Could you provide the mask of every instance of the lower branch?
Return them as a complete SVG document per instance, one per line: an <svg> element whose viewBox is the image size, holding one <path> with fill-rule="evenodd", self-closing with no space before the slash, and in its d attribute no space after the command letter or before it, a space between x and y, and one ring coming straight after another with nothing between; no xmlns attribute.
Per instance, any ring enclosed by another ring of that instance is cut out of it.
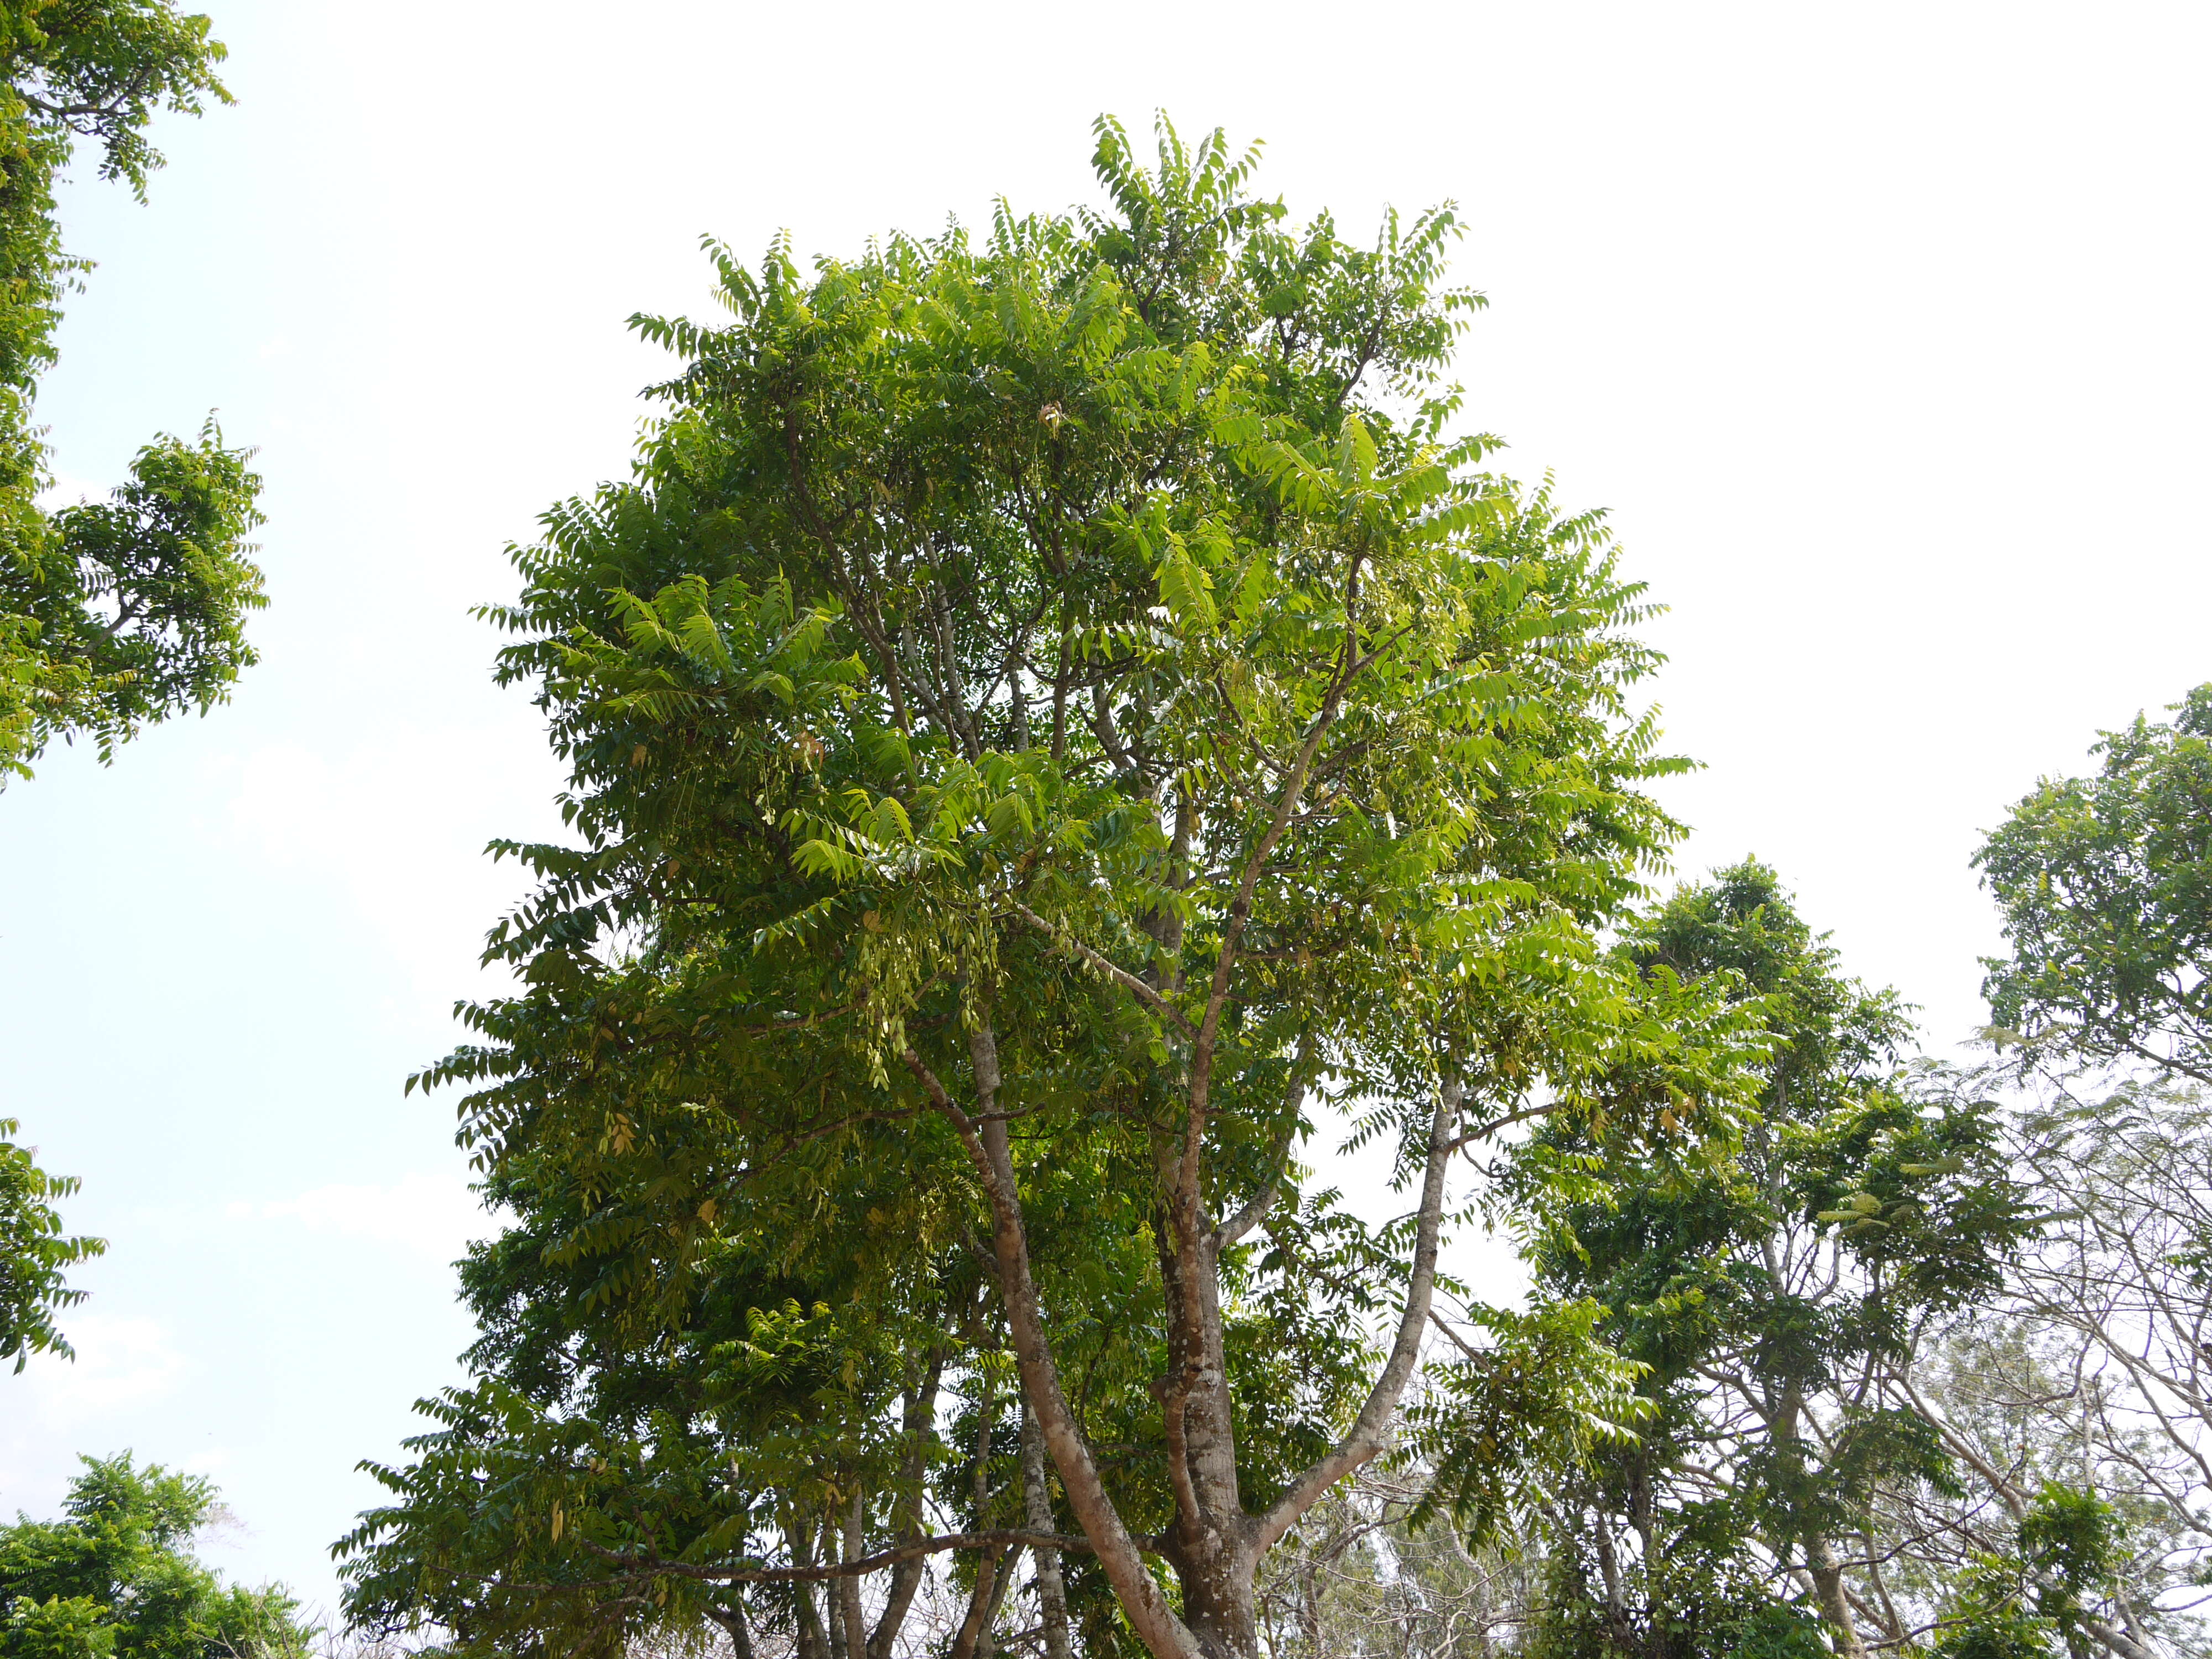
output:
<svg viewBox="0 0 2212 1659"><path fill-rule="evenodd" d="M863 1577L924 1556L964 1549L994 1551L1028 1546L1087 1552L1092 1547L1085 1537L1017 1529L1001 1529L974 1533L939 1535L898 1545L848 1562L790 1567L706 1565L624 1553L586 1542L585 1548L603 1559L633 1569L607 1582L618 1584L665 1576L720 1583L813 1583Z"/></svg>
<svg viewBox="0 0 2212 1659"><path fill-rule="evenodd" d="M1255 1557L1273 1546L1334 1485L1388 1447L1397 1407L1413 1376L1432 1303L1448 1169L1455 1146L1453 1133L1463 1097L1463 1085L1455 1072L1448 1070L1437 1092L1429 1128L1427 1152L1413 1261L1405 1304L1391 1354L1349 1433L1339 1445L1302 1474L1260 1522L1253 1544Z"/></svg>

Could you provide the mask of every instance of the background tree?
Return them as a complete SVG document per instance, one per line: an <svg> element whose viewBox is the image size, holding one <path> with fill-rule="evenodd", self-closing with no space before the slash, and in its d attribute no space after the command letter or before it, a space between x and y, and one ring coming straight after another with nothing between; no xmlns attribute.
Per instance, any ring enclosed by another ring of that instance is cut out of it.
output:
<svg viewBox="0 0 2212 1659"><path fill-rule="evenodd" d="M1996 1022L2029 1065L2050 1060L2074 1070L2117 1063L2212 1085L2212 684L2172 707L2172 721L2154 725L2140 714L2129 728L2105 733L2091 753L2104 757L2095 777L2044 780L1985 841L1974 860L2001 908L2009 955L1989 961L1984 988Z"/></svg>
<svg viewBox="0 0 2212 1659"><path fill-rule="evenodd" d="M1279 1659L1485 1659L1523 1650L1540 1610L1544 1558L1540 1538L1503 1538L1471 1547L1460 1529L1441 1516L1421 1517L1431 1487L1428 1471L1415 1460L1397 1456L1367 1464L1352 1481L1332 1492L1267 1564L1261 1596L1269 1653Z"/></svg>
<svg viewBox="0 0 2212 1659"><path fill-rule="evenodd" d="M1960 1091L2016 1091L2007 1151L2044 1219L2042 1236L1990 1306L1967 1312L1906 1381L1974 1488L1966 1503L1898 1517L1929 1584L2013 1585L2012 1600L1979 1598L2028 1632L2039 1616L2012 1538L2063 1485L2099 1503L2102 1571L2094 1595L2083 1593L2066 1639L2128 1654L2202 1648L2206 1542L2212 1538L2212 1380L2205 1282L2212 1171L2204 1103L2208 804L2212 804L2212 686L2175 704L2171 723L2136 722L2102 737L2095 775L2044 780L1986 840L1976 860L2001 907L2009 955L1986 963L1998 1060L1956 1079Z"/></svg>
<svg viewBox="0 0 2212 1659"><path fill-rule="evenodd" d="M294 1601L279 1589L227 1587L188 1553L192 1535L222 1515L210 1483L151 1465L137 1468L128 1453L111 1460L83 1459L84 1473L73 1480L59 1521L41 1523L22 1516L0 1530L0 1656L28 1659L305 1659L313 1633L296 1620Z"/></svg>
<svg viewBox="0 0 2212 1659"><path fill-rule="evenodd" d="M146 722L220 702L254 654L242 631L245 614L265 603L249 543L261 481L246 467L247 452L226 447L212 417L194 441L160 435L132 461L131 480L104 501L47 511L37 501L47 484L48 450L31 416L38 376L53 362L62 296L88 266L64 252L53 191L81 137L100 145L101 176L127 184L140 198L161 158L146 135L157 111L200 112L204 96L230 101L214 72L225 53L204 16L179 15L169 0L11 0L0 9L0 779L23 775L53 737L91 736L104 758Z"/></svg>
<svg viewBox="0 0 2212 1659"><path fill-rule="evenodd" d="M1596 522L1481 470L1491 440L1444 438L1457 397L1437 379L1470 295L1439 285L1451 213L1388 221L1370 248L1249 193L1254 157L1163 134L1155 168L1103 121L1096 162L1110 207L885 243L804 274L780 245L755 272L716 250L729 325L641 319L681 361L631 481L557 510L529 550L502 677L534 684L573 776L564 803L579 845L516 848L541 887L492 942L529 988L467 1014L483 1037L421 1079L469 1085L462 1135L537 1236L519 1257L574 1277L516 1304L540 1380L525 1388L488 1349L479 1389L432 1406L441 1424L351 1540L356 1618L438 1617L489 1649L536 1618L514 1599L556 1583L603 1637L747 1604L835 1642L832 1613L782 1586L865 1578L871 1608L914 1556L951 1552L974 1603L954 1650L986 1644L1010 1549L1064 1560L1068 1620L1091 1650L1241 1659L1257 1651L1259 1564L1315 1504L1382 1449L1420 1362L1455 1155L1537 1114L1577 1113L1597 1141L1725 1135L1741 1091L1742 1023L1708 989L1627 971L1595 943L1674 831L1640 787L1665 766L1626 698L1652 659L1626 631L1642 613ZM1401 1221L1370 1230L1341 1212L1308 1163L1313 1101L1355 1099L1408 1196ZM695 1346L723 1369L646 1437L604 1384ZM902 1429L932 1375L958 1407L944 1436ZM786 1334L818 1358L762 1369Z"/></svg>
<svg viewBox="0 0 2212 1659"><path fill-rule="evenodd" d="M1951 1659L2042 1659L2060 1644L2072 1659L2084 1659L2096 1650L2092 1607L2108 1596L2114 1575L2113 1519L2108 1507L2089 1494L2054 1483L2021 1510L2005 1553L1982 1554L1954 1583L1950 1612L1936 1650Z"/></svg>
<svg viewBox="0 0 2212 1659"><path fill-rule="evenodd" d="M2166 1495L2190 1484L2176 1478L2175 1457L2133 1413L2134 1396L2081 1340L2043 1321L2033 1285L2045 1255L2064 1247L2043 1239L2024 1259L2025 1282L1984 1306L1966 1310L1953 1327L1917 1354L1905 1380L1908 1399L1937 1430L1954 1459L1960 1485L1950 1492L1892 1488L1881 1494L1875 1530L1889 1556L1886 1573L1899 1603L1917 1607L1945 1639L1970 1625L2023 1618L2033 1653L2084 1640L2129 1659L2151 1652L2203 1652L2201 1564L2205 1540L2197 1522L2172 1507ZM2035 1622L2033 1603L2056 1558L2038 1569L2039 1552L2021 1547L2021 1528L2044 1511L2094 1519L2097 1550L2070 1569L2068 1632Z"/></svg>
<svg viewBox="0 0 2212 1659"><path fill-rule="evenodd" d="M1764 1025L1768 1049L1756 1117L1734 1159L1685 1161L1663 1145L1641 1158L1600 1158L1578 1125L1548 1124L1517 1154L1507 1189L1547 1222L1530 1240L1539 1297L1592 1298L1605 1312L1598 1331L1640 1369L1648 1412L1631 1439L1594 1442L1582 1468L1529 1517L1548 1533L1555 1605L1537 1644L1544 1652L1675 1655L1820 1650L1797 1605L1815 1609L1835 1651L1864 1652L1869 1626L1890 1644L1911 1638L1913 1621L1885 1586L1875 1517L1885 1489L1954 1485L1937 1436L1888 1383L1931 1326L1995 1289L2026 1230L2026 1212L2006 1173L1992 1114L1967 1102L1937 1103L1897 1074L1908 1025L1893 993L1870 991L1840 974L1834 951L1797 916L1772 870L1747 860L1636 920L1621 948L1644 974L1723 984Z"/></svg>

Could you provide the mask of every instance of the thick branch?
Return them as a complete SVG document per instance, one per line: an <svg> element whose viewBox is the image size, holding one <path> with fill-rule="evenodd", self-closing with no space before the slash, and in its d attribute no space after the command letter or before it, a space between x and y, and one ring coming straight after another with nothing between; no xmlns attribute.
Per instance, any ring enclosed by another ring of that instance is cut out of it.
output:
<svg viewBox="0 0 2212 1659"><path fill-rule="evenodd" d="M1000 1286L1027 1402L1035 1414L1074 1515L1138 1636L1158 1659L1205 1659L1194 1638L1168 1604L1105 1488L1066 1398L1043 1328L1041 1298L1033 1278L1017 1180L1004 1121L988 1120L1000 1084L994 1036L988 1015L980 1015L969 1036L979 1103L987 1117L980 1123L963 1112L920 1057L909 1048L902 1058L963 1141L993 1209Z"/></svg>
<svg viewBox="0 0 2212 1659"><path fill-rule="evenodd" d="M1255 1554L1269 1548L1337 1483L1387 1447L1395 1412L1417 1364L1423 1333L1429 1322L1441 1231L1446 1177L1464 1087L1454 1069L1446 1071L1431 1116L1413 1263L1405 1304L1391 1354L1349 1433L1339 1445L1302 1474L1260 1522L1255 1539Z"/></svg>

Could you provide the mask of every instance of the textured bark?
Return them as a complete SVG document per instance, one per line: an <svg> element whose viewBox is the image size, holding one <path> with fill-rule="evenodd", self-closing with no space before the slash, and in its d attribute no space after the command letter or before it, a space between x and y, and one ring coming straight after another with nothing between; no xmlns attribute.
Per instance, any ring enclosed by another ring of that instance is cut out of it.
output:
<svg viewBox="0 0 2212 1659"><path fill-rule="evenodd" d="M1238 1489L1233 1423L1222 1346L1218 1261L1206 1228L1194 1225L1186 1238L1181 1225L1159 1226L1161 1269L1170 1309L1182 1310L1169 1324L1169 1369L1161 1389L1170 1479L1177 1497L1177 1521L1166 1543L1182 1588L1183 1620L1208 1655L1240 1656L1257 1652L1254 1522L1243 1508Z"/></svg>
<svg viewBox="0 0 2212 1659"><path fill-rule="evenodd" d="M754 1659L754 1650L746 1618L741 1607L733 1607L726 1608L708 1608L708 1616L726 1633L732 1644L732 1659Z"/></svg>
<svg viewBox="0 0 2212 1659"><path fill-rule="evenodd" d="M823 1610L824 1628L823 1648L830 1659L848 1659L846 1637L845 1611L839 1582L826 1583Z"/></svg>
<svg viewBox="0 0 2212 1659"><path fill-rule="evenodd" d="M1620 1571L1608 1516L1601 1510L1593 1516L1593 1537L1604 1589L1607 1622L1615 1644L1624 1651L1634 1650L1633 1628L1627 1612Z"/></svg>
<svg viewBox="0 0 2212 1659"><path fill-rule="evenodd" d="M1067 1613L1060 1550L1048 1545L1034 1546L1033 1555L1046 1659L1070 1659ZM1025 1522L1032 1531L1051 1534L1058 1530L1049 1494L1044 1443L1033 1412L1024 1410L1021 1435Z"/></svg>
<svg viewBox="0 0 2212 1659"><path fill-rule="evenodd" d="M1832 1627L1832 1640L1836 1652L1850 1659L1866 1659L1866 1649L1859 1634L1844 1590L1841 1566L1826 1534L1812 1534L1805 1540L1808 1567L1825 1618Z"/></svg>
<svg viewBox="0 0 2212 1659"><path fill-rule="evenodd" d="M790 1585L793 1599L796 1659L834 1659L809 1583L799 1582ZM802 1568L811 1567L814 1560L806 1528L790 1519L785 1522L786 1536L793 1565Z"/></svg>
<svg viewBox="0 0 2212 1659"><path fill-rule="evenodd" d="M857 1575L843 1578L836 1588L843 1632L843 1659L867 1659L868 1642L861 1598L861 1580ZM842 1561L848 1564L860 1559L865 1551L865 1495L856 1490L844 1519Z"/></svg>
<svg viewBox="0 0 2212 1659"><path fill-rule="evenodd" d="M975 1659L993 1659L1001 1607L1013 1583L1019 1558L1019 1549L1015 1547L1002 1556L975 1644Z"/></svg>
<svg viewBox="0 0 2212 1659"><path fill-rule="evenodd" d="M977 1659L977 1650L994 1603L994 1592L1000 1564L1000 1552L994 1549L985 1551L978 1559L976 1580L970 1596L969 1607L951 1650L951 1659Z"/></svg>
<svg viewBox="0 0 2212 1659"><path fill-rule="evenodd" d="M903 1425L912 1449L906 1468L906 1491L901 1500L906 1512L901 1541L910 1541L921 1536L922 1486L927 1468L927 1445L945 1358L945 1350L941 1346L933 1352L926 1376L920 1389L908 1390ZM866 1645L866 1659L889 1659L927 1568L926 1559L917 1556L893 1568L886 1602Z"/></svg>
<svg viewBox="0 0 2212 1659"><path fill-rule="evenodd" d="M1030 1262L1018 1185L1005 1121L991 1118L1000 1082L993 1029L987 1015L978 1018L969 1042L983 1121L970 1120L909 1049L904 1060L924 1083L936 1108L952 1121L975 1165L994 1214L994 1251L1024 1395L1036 1417L1075 1518L1090 1542L1136 1635L1158 1659L1207 1659L1162 1595L1104 1487L1065 1395L1043 1328L1042 1304Z"/></svg>

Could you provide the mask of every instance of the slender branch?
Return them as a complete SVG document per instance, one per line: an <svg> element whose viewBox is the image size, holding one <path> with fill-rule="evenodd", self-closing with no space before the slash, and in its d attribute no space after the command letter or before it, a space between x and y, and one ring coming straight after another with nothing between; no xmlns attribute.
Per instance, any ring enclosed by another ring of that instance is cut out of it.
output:
<svg viewBox="0 0 2212 1659"><path fill-rule="evenodd" d="M1311 1035L1303 1039L1292 1066L1292 1072L1284 1109L1285 1122L1279 1141L1269 1161L1273 1170L1265 1185L1236 1214L1216 1227L1210 1242L1214 1257L1247 1235L1270 1214L1278 1197L1282 1177L1297 1130L1297 1115L1308 1085L1307 1071L1311 1057Z"/></svg>
<svg viewBox="0 0 2212 1659"><path fill-rule="evenodd" d="M1155 989L1072 934L1057 927L1018 901L1010 905L1015 915L1093 967L1115 984L1127 990L1153 1012L1176 1026L1186 1037L1195 1039L1196 1033L1185 1017Z"/></svg>
<svg viewBox="0 0 2212 1659"><path fill-rule="evenodd" d="M1023 1529L1000 1529L983 1532L939 1535L896 1545L853 1561L800 1567L714 1566L629 1554L584 1540L586 1550L605 1560L630 1565L634 1569L612 1582L632 1583L666 1576L720 1583L815 1583L863 1577L922 1557L958 1550L982 1550L1042 1546L1060 1550L1091 1551L1088 1538Z"/></svg>
<svg viewBox="0 0 2212 1659"><path fill-rule="evenodd" d="M1464 1087L1455 1069L1448 1069L1437 1093L1429 1127L1428 1149L1413 1258L1406 1300L1392 1352L1348 1434L1338 1446L1304 1471L1260 1521L1255 1537L1255 1554L1270 1547L1338 1481L1382 1451L1389 1443L1393 1418L1418 1360L1422 1335L1429 1322L1441 1231L1446 1175L1451 1155L1450 1127L1457 1121Z"/></svg>

